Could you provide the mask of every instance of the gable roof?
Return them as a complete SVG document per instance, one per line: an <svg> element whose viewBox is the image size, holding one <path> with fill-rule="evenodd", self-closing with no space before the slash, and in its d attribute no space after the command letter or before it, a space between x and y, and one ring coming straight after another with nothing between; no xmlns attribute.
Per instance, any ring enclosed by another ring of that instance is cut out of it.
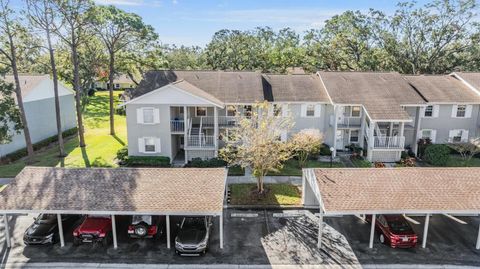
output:
<svg viewBox="0 0 480 269"><path fill-rule="evenodd" d="M401 107L404 105L420 105L426 103L424 99L416 92L412 88L400 74L395 72L328 72L320 71L318 73L333 103L340 104L354 104L363 105L371 119L376 121L387 120L410 120L410 115Z"/></svg>
<svg viewBox="0 0 480 269"><path fill-rule="evenodd" d="M46 79L50 79L50 75L19 75L20 85L21 90L22 94L22 97L25 97L34 89L44 80ZM0 78L9 83L15 83L13 75L7 75L5 76Z"/></svg>
<svg viewBox="0 0 480 269"><path fill-rule="evenodd" d="M480 94L475 93L475 92L458 79L449 75L421 75L417 76L403 76L428 102L449 103L480 103Z"/></svg>
<svg viewBox="0 0 480 269"><path fill-rule="evenodd" d="M263 74L264 87L268 90L265 91L271 91L272 97L272 101L277 102L317 102L330 103L326 89L324 88L320 79L316 74L292 74L288 75L272 74Z"/></svg>
<svg viewBox="0 0 480 269"><path fill-rule="evenodd" d="M182 79L182 80L169 84L171 85L185 91L189 93L207 100L219 106L224 106L223 102L219 100L215 97L199 88Z"/></svg>
<svg viewBox="0 0 480 269"><path fill-rule="evenodd" d="M480 72L456 72L453 74L459 77L459 78L463 80L470 85L477 91L480 92Z"/></svg>
<svg viewBox="0 0 480 269"><path fill-rule="evenodd" d="M180 80L183 80L214 97L224 103L249 103L257 101L263 101L265 98L260 74L256 72L238 72L216 71L185 71L162 70L147 72L142 80L136 89L130 92L130 97L135 98L164 86Z"/></svg>

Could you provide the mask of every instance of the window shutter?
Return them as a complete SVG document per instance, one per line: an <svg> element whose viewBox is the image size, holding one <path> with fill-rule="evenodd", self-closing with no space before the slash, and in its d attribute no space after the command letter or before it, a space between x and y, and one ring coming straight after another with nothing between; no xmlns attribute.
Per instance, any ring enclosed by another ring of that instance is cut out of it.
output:
<svg viewBox="0 0 480 269"><path fill-rule="evenodd" d="M283 104L282 107L282 115L283 117L287 117L289 113L288 108L288 104Z"/></svg>
<svg viewBox="0 0 480 269"><path fill-rule="evenodd" d="M314 110L314 117L320 117L321 110L321 106L322 105L319 104L315 105Z"/></svg>
<svg viewBox="0 0 480 269"><path fill-rule="evenodd" d="M137 111L137 122L138 124L142 124L144 123L143 118L143 109L141 108L139 108L135 111Z"/></svg>
<svg viewBox="0 0 480 269"><path fill-rule="evenodd" d="M156 153L160 153L161 151L161 143L160 138L156 138L155 141L155 151Z"/></svg>
<svg viewBox="0 0 480 269"><path fill-rule="evenodd" d="M462 142L467 142L469 137L468 135L469 131L467 130L462 130Z"/></svg>
<svg viewBox="0 0 480 269"><path fill-rule="evenodd" d="M138 151L141 153L145 153L145 147L144 138L139 138L138 141Z"/></svg>
<svg viewBox="0 0 480 269"><path fill-rule="evenodd" d="M436 135L437 131L435 130L431 130L431 141L432 143L436 143Z"/></svg>
<svg viewBox="0 0 480 269"><path fill-rule="evenodd" d="M420 110L420 116L421 118L425 117L425 107L421 107Z"/></svg>
<svg viewBox="0 0 480 269"><path fill-rule="evenodd" d="M159 109L154 109L154 113L153 111L154 115L153 114L154 118L154 123L158 124L159 122L160 124L160 114Z"/></svg>
<svg viewBox="0 0 480 269"><path fill-rule="evenodd" d="M472 107L474 106L470 105L467 105L466 108L465 118L471 118L472 112Z"/></svg>
<svg viewBox="0 0 480 269"><path fill-rule="evenodd" d="M452 109L451 117L455 118L456 116L458 105L454 105L453 104Z"/></svg>
<svg viewBox="0 0 480 269"><path fill-rule="evenodd" d="M437 118L439 115L439 105L433 105L433 110L432 117Z"/></svg>
<svg viewBox="0 0 480 269"><path fill-rule="evenodd" d="M307 106L306 104L302 104L301 107L301 117L306 117L306 112Z"/></svg>

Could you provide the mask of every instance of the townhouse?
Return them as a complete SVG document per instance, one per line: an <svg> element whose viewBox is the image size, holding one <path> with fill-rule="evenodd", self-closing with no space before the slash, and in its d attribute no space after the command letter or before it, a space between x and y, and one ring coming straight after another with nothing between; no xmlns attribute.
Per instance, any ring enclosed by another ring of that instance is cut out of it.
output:
<svg viewBox="0 0 480 269"><path fill-rule="evenodd" d="M128 149L130 155L151 156L165 156L178 163L184 163L194 158L214 158L228 139L229 129L236 125L237 115L248 116L254 103L265 101L273 103L273 114L280 116L292 115L295 125L291 132L282 134L281 140L286 140L291 134L307 128L315 128L324 134L325 142L341 152L350 144L356 144L363 148L369 161L393 162L400 160L401 152L408 148L416 151L416 140L428 136L435 142L462 141L478 135L480 98L478 73L456 73L440 76L403 76L394 72L319 72L315 74L263 74L255 72L203 71L182 71L162 70L148 72L137 88L128 92L129 100L123 104L127 113Z"/></svg>

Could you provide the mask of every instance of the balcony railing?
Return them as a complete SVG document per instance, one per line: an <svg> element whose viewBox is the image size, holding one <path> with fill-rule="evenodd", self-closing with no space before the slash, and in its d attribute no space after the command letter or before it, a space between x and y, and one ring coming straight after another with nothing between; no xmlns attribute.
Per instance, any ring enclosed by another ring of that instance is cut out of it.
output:
<svg viewBox="0 0 480 269"><path fill-rule="evenodd" d="M184 120L171 120L170 124L171 128L171 132L183 132L185 127Z"/></svg>
<svg viewBox="0 0 480 269"><path fill-rule="evenodd" d="M237 124L238 118L239 117L231 116L218 116L218 123L219 127L227 127L234 126ZM193 117L192 119L194 124L198 124L202 122L203 127L214 127L214 125L215 121L214 116L203 116L201 117Z"/></svg>
<svg viewBox="0 0 480 269"><path fill-rule="evenodd" d="M361 124L361 118L359 117L343 117L340 121L339 119L338 126L341 127L359 127Z"/></svg>
<svg viewBox="0 0 480 269"><path fill-rule="evenodd" d="M214 138L214 136L208 136L200 134L201 135L191 135L187 136L186 142L186 146L188 147L205 148L211 148L215 147Z"/></svg>
<svg viewBox="0 0 480 269"><path fill-rule="evenodd" d="M404 149L405 140L405 136L374 136L374 148L385 149Z"/></svg>

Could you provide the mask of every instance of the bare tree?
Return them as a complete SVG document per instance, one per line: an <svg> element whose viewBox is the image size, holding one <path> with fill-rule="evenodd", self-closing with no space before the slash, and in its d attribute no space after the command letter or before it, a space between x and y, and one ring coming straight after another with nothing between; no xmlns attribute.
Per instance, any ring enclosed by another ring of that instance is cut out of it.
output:
<svg viewBox="0 0 480 269"><path fill-rule="evenodd" d="M466 142L462 142L448 143L447 145L452 149L458 152L460 155L465 165L467 165L470 160L477 154L480 153L480 137L476 137L478 138L473 138Z"/></svg>
<svg viewBox="0 0 480 269"><path fill-rule="evenodd" d="M282 168L284 162L292 157L293 153L292 149L289 144L281 140L282 135L289 131L293 127L292 118L289 116L284 117L275 115L275 113L271 113L272 107L269 103L265 102L253 105L251 116L247 117L242 117L238 116L238 125L231 129L230 135L226 145L220 152L220 156L231 165L239 165L243 167L251 167L253 174L257 179L258 193L264 193L264 177L269 172L275 172Z"/></svg>
<svg viewBox="0 0 480 269"><path fill-rule="evenodd" d="M58 88L58 78L54 50L51 39L51 33L56 31L57 27L55 23L55 18L51 1L47 0L27 0L29 20L34 27L44 31L46 36L47 46L49 52L50 66L53 78L55 106L57 133L59 148L59 153L60 157L66 156L64 148L61 119L61 113Z"/></svg>
<svg viewBox="0 0 480 269"><path fill-rule="evenodd" d="M34 153L30 132L27 121L24 107L21 87L17 63L17 52L15 40L15 35L26 30L25 28L21 26L13 15L14 11L9 8L9 0L0 0L0 34L3 38L0 38L1 45L0 46L0 52L7 60L7 64L10 68L13 74L15 87L15 92L24 134L27 150L28 158L32 157Z"/></svg>
<svg viewBox="0 0 480 269"><path fill-rule="evenodd" d="M75 93L76 106L78 129L80 147L85 147L84 130L82 114L82 98L83 92L80 81L80 65L78 51L79 46L85 41L85 27L88 23L88 13L94 4L89 0L54 0L55 9L61 17L64 23L64 27L55 31L59 38L63 40L70 48L73 68L73 86Z"/></svg>

